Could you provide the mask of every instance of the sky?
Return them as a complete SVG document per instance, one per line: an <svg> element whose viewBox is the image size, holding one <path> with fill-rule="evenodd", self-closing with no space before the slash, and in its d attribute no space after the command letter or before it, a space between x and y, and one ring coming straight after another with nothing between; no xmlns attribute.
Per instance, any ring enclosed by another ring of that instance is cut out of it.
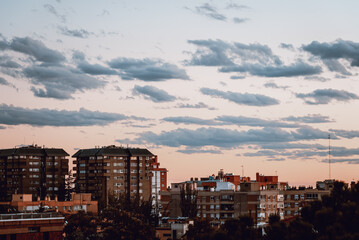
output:
<svg viewBox="0 0 359 240"><path fill-rule="evenodd" d="M147 148L158 157L162 167L168 168L168 183L187 180L191 177L203 177L218 173L218 169L255 178L256 172L266 175L278 175L280 181L287 181L291 185L315 185L316 180L329 179L329 145L331 150L331 178L347 181L358 181L359 163L358 127L359 107L359 29L358 1L340 1L220 0L205 1L173 0L110 0L106 1L82 0L73 1L67 0L2 0L0 10L0 148L10 148L33 144L64 149L72 156L78 149L112 145Z"/></svg>

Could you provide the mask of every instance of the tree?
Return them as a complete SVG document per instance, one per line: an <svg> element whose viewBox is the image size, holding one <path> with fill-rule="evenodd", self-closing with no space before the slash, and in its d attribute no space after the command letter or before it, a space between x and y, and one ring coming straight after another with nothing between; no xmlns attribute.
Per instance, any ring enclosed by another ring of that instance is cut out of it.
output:
<svg viewBox="0 0 359 240"><path fill-rule="evenodd" d="M102 219L100 224L103 237L103 239L155 239L155 217L152 210L152 203L149 201L138 201L137 199L133 199L129 202L125 195L114 196L113 194L109 194L109 199L107 208L102 211L101 218Z"/></svg>
<svg viewBox="0 0 359 240"><path fill-rule="evenodd" d="M191 187L193 186L189 184L185 184L181 189L180 194L180 206L183 218L184 217L195 218L197 215L197 198L198 192Z"/></svg>
<svg viewBox="0 0 359 240"><path fill-rule="evenodd" d="M64 228L65 238L65 240L95 240L100 239L99 235L97 232L97 226L98 220L94 215L89 213L85 213L84 211L79 211L78 213L71 215L67 216L66 219L66 224Z"/></svg>

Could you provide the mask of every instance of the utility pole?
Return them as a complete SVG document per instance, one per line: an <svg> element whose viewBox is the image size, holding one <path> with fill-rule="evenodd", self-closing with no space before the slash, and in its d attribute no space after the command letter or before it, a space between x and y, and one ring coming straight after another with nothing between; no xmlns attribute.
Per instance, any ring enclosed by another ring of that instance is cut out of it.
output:
<svg viewBox="0 0 359 240"><path fill-rule="evenodd" d="M330 133L328 136L329 145L328 154L329 169L329 179L331 179L331 153L330 138Z"/></svg>

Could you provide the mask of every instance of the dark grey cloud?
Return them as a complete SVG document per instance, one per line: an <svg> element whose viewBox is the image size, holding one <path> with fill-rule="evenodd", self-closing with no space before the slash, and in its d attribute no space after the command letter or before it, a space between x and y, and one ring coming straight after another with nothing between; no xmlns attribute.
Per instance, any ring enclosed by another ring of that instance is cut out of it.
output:
<svg viewBox="0 0 359 240"><path fill-rule="evenodd" d="M241 116L220 116L215 118L215 120L223 123L230 124L234 124L239 126L243 126L264 127L271 127L292 128L297 128L301 126L299 124L295 124L287 123L279 121L271 120L267 120L256 118L247 117Z"/></svg>
<svg viewBox="0 0 359 240"><path fill-rule="evenodd" d="M332 132L337 136L349 139L356 138L358 138L359 136L359 131L355 130L343 130L333 129L329 129L330 132Z"/></svg>
<svg viewBox="0 0 359 240"><path fill-rule="evenodd" d="M281 42L280 47L285 49L294 50L294 46L291 44L282 43Z"/></svg>
<svg viewBox="0 0 359 240"><path fill-rule="evenodd" d="M235 80L240 79L244 79L247 77L243 76L231 76L230 78Z"/></svg>
<svg viewBox="0 0 359 240"><path fill-rule="evenodd" d="M309 114L305 116L291 116L284 118L282 118L282 120L287 121L289 121L301 123L322 123L335 122L328 117L329 116L325 116L318 114Z"/></svg>
<svg viewBox="0 0 359 240"><path fill-rule="evenodd" d="M306 104L316 105L321 104L327 104L335 100L338 101L347 102L351 100L354 100L359 99L359 96L353 93L348 92L343 90L329 89L318 89L310 93L305 94L303 93L297 93L295 97L300 98L304 100Z"/></svg>
<svg viewBox="0 0 359 240"><path fill-rule="evenodd" d="M161 119L164 121L171 122L177 124L188 124L205 125L223 125L223 124L217 121L211 120L202 119L194 117L184 116L180 116L178 117L168 117Z"/></svg>
<svg viewBox="0 0 359 240"><path fill-rule="evenodd" d="M182 103L177 105L177 108L190 108L197 109L204 108L210 110L216 110L216 108L208 106L208 105L202 102L200 102L196 104L184 104Z"/></svg>
<svg viewBox="0 0 359 240"><path fill-rule="evenodd" d="M13 88L18 89L13 84L9 82L5 79L1 77L0 78L0 85L8 86Z"/></svg>
<svg viewBox="0 0 359 240"><path fill-rule="evenodd" d="M59 26L58 28L62 34L67 36L81 38L87 38L92 35L94 35L95 34L84 29L68 29L67 27Z"/></svg>
<svg viewBox="0 0 359 240"><path fill-rule="evenodd" d="M173 101L177 99L175 96L170 95L165 91L152 86L146 86L140 87L142 86L135 85L135 86L133 89L133 94L136 95L143 95L145 98L154 102L169 102Z"/></svg>
<svg viewBox="0 0 359 240"><path fill-rule="evenodd" d="M24 75L28 78L32 80L30 81L38 87L32 87L32 90L36 96L41 97L61 99L67 99L72 98L72 94L78 91L83 92L81 91L100 88L104 86L107 83L87 75L77 70L70 67L60 66L50 66L34 65L24 69Z"/></svg>
<svg viewBox="0 0 359 240"><path fill-rule="evenodd" d="M0 54L0 67L7 68L12 68L16 69L21 67L21 65L11 59L9 56L5 55L1 56Z"/></svg>
<svg viewBox="0 0 359 240"><path fill-rule="evenodd" d="M6 129L6 127L2 126L0 126L0 129Z"/></svg>
<svg viewBox="0 0 359 240"><path fill-rule="evenodd" d="M306 80L310 80L324 82L331 80L329 79L331 78L327 78L319 76L305 76L304 79Z"/></svg>
<svg viewBox="0 0 359 240"><path fill-rule="evenodd" d="M271 77L288 77L312 75L318 74L322 72L322 68L319 66L313 66L300 59L293 63L288 65L284 64L277 55L273 54L272 50L268 46L255 43L256 44L245 44L237 42L233 43L228 43L221 40L189 40L188 42L197 46L198 48L195 53L193 53L190 60L186 61L186 64L196 66L218 66L220 72L233 72L248 73L254 76Z"/></svg>
<svg viewBox="0 0 359 240"><path fill-rule="evenodd" d="M49 4L45 4L44 7L48 12L52 14L63 22L66 22L66 16L59 13L57 11L53 5Z"/></svg>
<svg viewBox="0 0 359 240"><path fill-rule="evenodd" d="M227 91L227 92L222 91L215 89L205 88L201 88L200 90L202 94L208 95L214 97L226 99L232 102L234 102L241 105L256 106L266 106L275 105L279 104L279 101L273 98L263 95L258 94L240 93Z"/></svg>
<svg viewBox="0 0 359 240"><path fill-rule="evenodd" d="M331 159L331 163L342 163L355 164L359 164L359 158L350 159L346 158L334 158L336 159ZM324 162L328 163L330 161L327 159L323 159L322 162Z"/></svg>
<svg viewBox="0 0 359 240"><path fill-rule="evenodd" d="M11 105L1 104L0 107L0 124L9 125L18 125L25 124L35 126L82 126L105 125L121 120L130 118L122 114L114 113L109 113L94 111L90 111L82 108L78 111L57 110L53 110L45 108L39 109L32 109L17 107Z"/></svg>
<svg viewBox="0 0 359 240"><path fill-rule="evenodd" d="M344 59L348 60L351 64L351 66L359 67L359 43L339 39L339 40L330 43L326 42L321 43L317 41L314 41L307 45L303 45L302 48L306 51L314 55L319 57L324 60L331 59Z"/></svg>
<svg viewBox="0 0 359 240"><path fill-rule="evenodd" d="M328 134L329 136L330 132L324 131L307 126L302 126L295 131L297 132L291 132L293 137L298 140L307 140L324 139L328 139ZM333 139L339 139L335 136L337 135L332 134L331 137Z"/></svg>
<svg viewBox="0 0 359 240"><path fill-rule="evenodd" d="M78 68L85 73L92 75L117 75L118 73L118 72L110 68L97 64L89 64L88 62L84 61L83 61L78 64Z"/></svg>
<svg viewBox="0 0 359 240"><path fill-rule="evenodd" d="M131 80L136 79L146 81L165 81L171 79L177 79L190 80L184 69L180 69L175 65L164 62L160 60L155 60L146 58L144 59L120 58L117 58L112 60L108 63L111 68L116 69L120 71L119 75L121 76L123 80Z"/></svg>
<svg viewBox="0 0 359 240"><path fill-rule="evenodd" d="M175 151L178 152L186 154L201 154L205 153L214 154L222 154L224 153L219 150L211 149L184 149L182 150L183 149Z"/></svg>
<svg viewBox="0 0 359 240"><path fill-rule="evenodd" d="M260 64L246 64L230 66L222 67L218 70L221 72L239 72L243 73L247 72L254 76L271 77L289 77L300 76L313 75L318 74L322 72L322 68L319 66L313 66L303 62L299 61L298 62L288 65L271 66L267 66Z"/></svg>
<svg viewBox="0 0 359 240"><path fill-rule="evenodd" d="M235 17L232 19L234 23L238 24L243 23L248 21L248 19L246 18L241 18Z"/></svg>
<svg viewBox="0 0 359 240"><path fill-rule="evenodd" d="M273 82L266 82L264 85L264 87L269 88L280 89L284 89L284 90L288 88L288 86L279 86Z"/></svg>
<svg viewBox="0 0 359 240"><path fill-rule="evenodd" d="M327 139L328 135L320 131L321 130L312 129L313 133L309 131L299 129L295 131L288 132L278 128L251 129L247 131L240 131L221 128L200 128L193 130L180 128L169 131L163 131L158 134L151 132L140 133L140 139L147 143L158 145L161 145L173 147L186 146L194 148L208 146L214 146L224 148L233 148L241 145L256 144L260 145L264 144L281 143L285 144L289 142L294 142L300 140L306 140Z"/></svg>
<svg viewBox="0 0 359 240"><path fill-rule="evenodd" d="M6 40L0 41L0 45L4 46L3 47L3 50L10 50L22 53L30 56L35 58L36 60L44 63L53 64L59 63L65 61L65 57L59 52L58 51L47 48L41 41L35 40L29 37L22 38L16 37L15 37L9 42L4 41Z"/></svg>
<svg viewBox="0 0 359 240"><path fill-rule="evenodd" d="M352 75L337 59L323 59L323 63L327 66L329 70L333 72L337 72L343 75L349 76Z"/></svg>
<svg viewBox="0 0 359 240"><path fill-rule="evenodd" d="M204 3L204 4L195 8L197 13L203 15L212 19L223 21L226 21L227 19L227 17L223 14L219 13L216 7L213 6L208 3Z"/></svg>

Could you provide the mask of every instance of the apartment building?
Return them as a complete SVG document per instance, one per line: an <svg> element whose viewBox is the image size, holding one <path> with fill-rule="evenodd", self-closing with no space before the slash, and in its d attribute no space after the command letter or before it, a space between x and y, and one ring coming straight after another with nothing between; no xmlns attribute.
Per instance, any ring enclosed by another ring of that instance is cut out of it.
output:
<svg viewBox="0 0 359 240"><path fill-rule="evenodd" d="M48 212L46 213L27 213L5 214L0 214L0 240L7 240L19 239L28 240L33 239L54 240L59 240L63 239L63 230L65 222L65 218L60 214L56 212Z"/></svg>
<svg viewBox="0 0 359 240"><path fill-rule="evenodd" d="M0 206L7 206L12 208L10 209L15 209L20 212L28 212L39 211L40 207L44 209L44 211L54 211L59 212L65 214L74 214L81 210L86 212L90 212L96 214L98 213L98 202L91 200L91 194L85 193L78 194L72 193L71 200L69 201L59 201L56 196L52 201L50 197L45 197L44 201L38 198L35 202L31 194L12 194L12 202L0 202Z"/></svg>
<svg viewBox="0 0 359 240"><path fill-rule="evenodd" d="M195 194L197 209L197 217L208 219L213 224L219 224L230 218L237 218L244 215L251 216L257 225L262 225L268 222L270 215L277 214L284 220L284 196L282 192L288 184L278 182L278 176L264 176L257 173L256 178L262 182L251 181L249 177L242 177L230 173L224 174L222 169L217 176L212 175L207 178L193 178L189 181L171 184L171 189L166 192L161 192L161 200L163 207L162 211L164 216L173 217L177 217L182 216L181 207L181 191L188 189L192 189Z"/></svg>
<svg viewBox="0 0 359 240"><path fill-rule="evenodd" d="M77 193L91 193L93 200L98 200L102 207L106 205L109 194L120 195L125 195L127 199L134 198L148 200L151 198L151 183L153 166L152 165L156 160L155 155L146 149L136 148L125 148L112 145L106 147L87 149L79 149L72 157L77 158L73 162L75 165L74 169L76 172L76 180L75 189Z"/></svg>
<svg viewBox="0 0 359 240"><path fill-rule="evenodd" d="M298 188L290 188L285 191L283 191L284 199L284 217L285 219L289 219L299 215L302 208L309 204L310 202L315 201L321 201L323 196L325 195L329 195L331 191L330 189L316 189L310 188L300 187Z"/></svg>
<svg viewBox="0 0 359 240"><path fill-rule="evenodd" d="M19 193L28 194L32 194L36 200L38 196L42 199L49 195L53 200L56 196L64 194L65 181L65 177L68 173L68 160L66 157L70 155L62 149L54 148L45 148L34 145L25 147L0 150L0 201L10 201L12 194Z"/></svg>
<svg viewBox="0 0 359 240"><path fill-rule="evenodd" d="M154 161L152 164L152 174L151 187L152 205L156 208L154 209L158 209L162 208L160 200L161 198L160 194L160 191L166 191L167 189L167 172L168 172L166 168L160 168L160 164L158 161L157 156L155 156Z"/></svg>

